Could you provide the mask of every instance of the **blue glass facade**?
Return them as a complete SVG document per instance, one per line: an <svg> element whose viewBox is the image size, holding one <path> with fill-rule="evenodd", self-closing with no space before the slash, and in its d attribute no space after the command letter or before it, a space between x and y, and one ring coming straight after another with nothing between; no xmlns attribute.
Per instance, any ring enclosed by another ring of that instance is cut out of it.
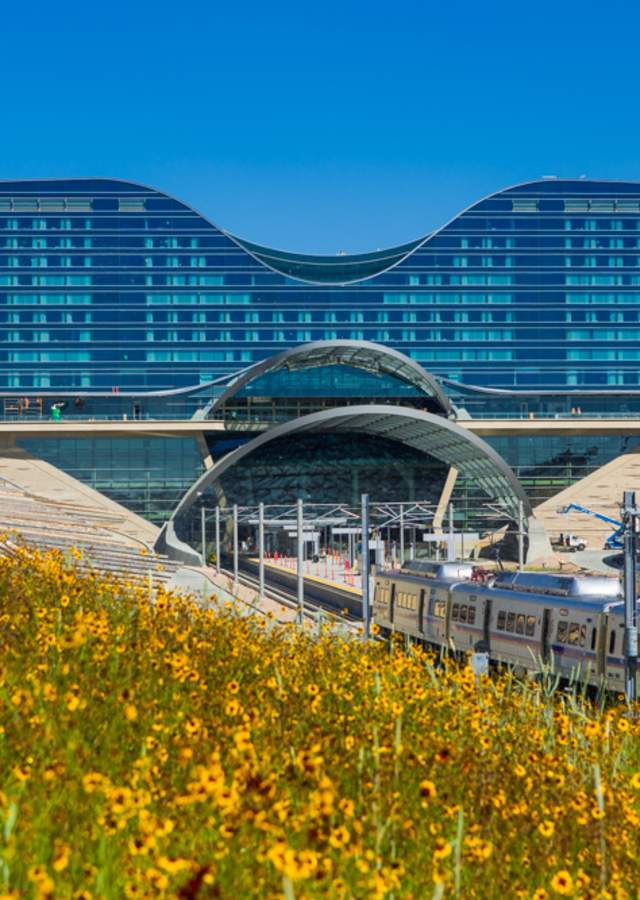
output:
<svg viewBox="0 0 640 900"><path fill-rule="evenodd" d="M271 250L226 233L184 203L145 186L111 179L0 181L0 386L5 418L49 417L52 404L65 397L64 417L187 418L225 390L225 380L253 364L293 346L314 341L373 341L407 354L440 379L454 404L473 416L640 415L640 183L545 179L511 187L478 201L430 235L389 250L351 256L315 256ZM154 520L162 521L203 467L196 441L157 438L138 443L128 438L97 441L40 440L28 442L28 448ZM329 366L297 371L289 383L284 374L265 374L225 405L226 417L274 422L363 397L419 406L425 402L410 385L375 374ZM521 440L489 439L523 480L534 505L636 444L624 437L588 439L570 436ZM459 480L455 500L463 509L473 504L473 487ZM208 441L215 456L244 437L230 436Z"/></svg>
<svg viewBox="0 0 640 900"><path fill-rule="evenodd" d="M285 348L305 341L347 339L376 341L403 351L440 377L468 385L516 390L639 390L640 369L640 184L583 180L541 180L509 188L477 202L427 238L391 250L355 256L317 257L269 250L228 235L186 205L147 187L115 180L76 179L0 182L0 390L154 390L193 385L236 371Z"/></svg>

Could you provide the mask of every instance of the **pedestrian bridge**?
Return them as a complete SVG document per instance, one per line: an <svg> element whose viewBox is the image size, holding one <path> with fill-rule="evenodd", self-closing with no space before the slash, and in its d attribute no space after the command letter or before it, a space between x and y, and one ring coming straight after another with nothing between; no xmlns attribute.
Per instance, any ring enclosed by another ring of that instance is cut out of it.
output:
<svg viewBox="0 0 640 900"><path fill-rule="evenodd" d="M21 439L63 438L128 437L183 437L234 432L262 432L274 427L274 423L257 421L237 423L212 419L205 420L183 419L83 419L75 417L54 422L43 419L26 421L18 420L0 422L0 439L5 445ZM596 418L573 417L554 419L458 419L455 424L478 437L514 437L568 435L577 436L640 435L640 418Z"/></svg>

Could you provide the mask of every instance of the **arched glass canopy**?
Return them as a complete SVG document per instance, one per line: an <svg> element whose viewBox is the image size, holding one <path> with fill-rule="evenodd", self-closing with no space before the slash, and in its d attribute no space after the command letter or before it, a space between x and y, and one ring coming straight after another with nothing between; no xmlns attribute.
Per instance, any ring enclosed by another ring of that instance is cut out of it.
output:
<svg viewBox="0 0 640 900"><path fill-rule="evenodd" d="M256 409L265 408L273 399L295 397L309 400L307 412L320 408L319 399L323 396L331 406L388 399L397 402L406 402L443 416L453 415L453 408L438 381L411 358L395 350L372 342L344 340L307 343L291 348L258 363L245 370L205 409L204 416L218 418L233 407L233 415L242 415L244 408L253 402ZM264 415L271 419L271 409ZM292 418L294 413L279 418Z"/></svg>
<svg viewBox="0 0 640 900"><path fill-rule="evenodd" d="M529 534L535 522L529 500L515 475L502 458L484 441L443 417L404 407L387 407L383 405L364 405L331 409L305 416L273 427L220 459L197 480L182 499L160 536L158 548L171 554L173 548L182 557L192 551L180 536L188 534L187 524L190 512L207 490L215 487L224 474L237 467L238 478L242 478L243 462L262 447L280 439L312 434L338 435L345 434L373 436L415 449L436 461L457 469L460 474L473 480L494 504L499 507L513 520L517 520L521 504ZM295 453L293 440L291 453ZM277 483L277 472L273 477Z"/></svg>

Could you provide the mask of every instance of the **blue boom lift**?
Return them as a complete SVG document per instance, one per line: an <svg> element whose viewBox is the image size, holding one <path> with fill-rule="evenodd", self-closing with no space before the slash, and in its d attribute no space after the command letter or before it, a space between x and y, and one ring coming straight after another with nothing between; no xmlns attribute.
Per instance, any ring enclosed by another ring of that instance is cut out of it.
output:
<svg viewBox="0 0 640 900"><path fill-rule="evenodd" d="M580 505L573 503L558 510L561 514L567 514L573 511L579 512L594 517L599 520L616 527L616 530L605 540L605 549L623 549L623 540L624 526L621 522L612 518L596 512Z"/></svg>

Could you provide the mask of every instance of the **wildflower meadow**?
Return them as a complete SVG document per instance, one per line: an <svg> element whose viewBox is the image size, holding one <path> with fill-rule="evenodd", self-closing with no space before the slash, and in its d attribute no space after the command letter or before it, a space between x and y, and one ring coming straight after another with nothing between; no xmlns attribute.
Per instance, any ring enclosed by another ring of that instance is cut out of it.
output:
<svg viewBox="0 0 640 900"><path fill-rule="evenodd" d="M147 586L79 574L59 555L20 550L15 558L0 558L0 897L348 898L637 898L640 884L640 725L617 697L599 703L534 682L518 683L509 673L476 681L469 667L437 659L424 649L339 636L329 628L320 635L224 605L203 609L193 600L158 593L152 597Z"/></svg>

